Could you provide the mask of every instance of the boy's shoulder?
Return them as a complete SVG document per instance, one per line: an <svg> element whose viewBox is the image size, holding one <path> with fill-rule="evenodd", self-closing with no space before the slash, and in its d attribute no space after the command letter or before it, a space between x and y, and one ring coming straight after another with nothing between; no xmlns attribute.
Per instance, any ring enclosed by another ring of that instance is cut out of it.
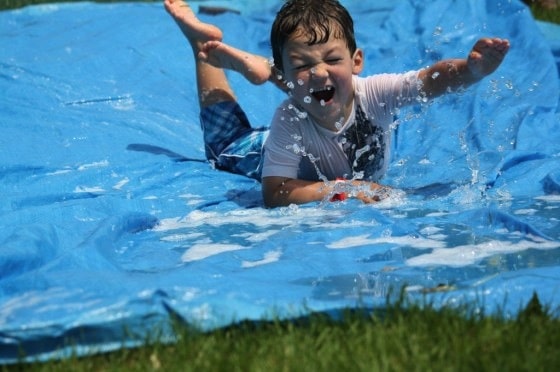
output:
<svg viewBox="0 0 560 372"><path fill-rule="evenodd" d="M377 92L385 92L390 93L397 89L410 87L414 89L418 88L421 83L418 77L419 70L410 70L410 71L398 73L379 73L366 76L353 76L354 91L359 92L366 92L369 90L373 90Z"/></svg>
<svg viewBox="0 0 560 372"><path fill-rule="evenodd" d="M282 122L285 124L298 124L309 119L307 112L299 107L296 101L292 98L288 97L281 102L276 108L275 113L273 118L273 122Z"/></svg>

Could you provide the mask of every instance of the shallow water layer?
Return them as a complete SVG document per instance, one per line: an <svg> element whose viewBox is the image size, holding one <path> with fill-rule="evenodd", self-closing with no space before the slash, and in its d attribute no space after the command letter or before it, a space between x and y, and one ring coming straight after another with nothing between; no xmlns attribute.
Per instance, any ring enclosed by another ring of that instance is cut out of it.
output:
<svg viewBox="0 0 560 372"><path fill-rule="evenodd" d="M403 290L408 297L442 306L469 305L486 312L500 311L511 317L537 293L542 302L557 312L560 298L560 139L558 105L558 59L557 26L546 25L546 39L521 2L401 1L387 5L381 1L343 1L355 17L358 43L366 52L366 74L420 69L438 59L464 56L478 36L495 35L509 38L513 47L501 68L490 78L463 92L398 113L392 163L384 182L395 189L389 198L376 205L363 205L355 200L273 209L263 209L258 182L212 169L206 162L199 125L192 57L185 40L159 4L53 4L0 13L0 80L2 135L0 139L0 226L0 362L17 360L21 345L30 357L48 358L139 344L152 329L163 327L166 337L173 338L168 326L172 316L209 330L243 319L298 316L313 311L335 312L346 307L383 307ZM233 7L237 11L200 17L222 27L227 42L269 56L268 29L279 3L271 0L264 2L193 2L195 9L200 5ZM284 96L272 86L253 87L232 73L229 78L254 126L265 125ZM74 340L73 347L63 348L68 339Z"/></svg>

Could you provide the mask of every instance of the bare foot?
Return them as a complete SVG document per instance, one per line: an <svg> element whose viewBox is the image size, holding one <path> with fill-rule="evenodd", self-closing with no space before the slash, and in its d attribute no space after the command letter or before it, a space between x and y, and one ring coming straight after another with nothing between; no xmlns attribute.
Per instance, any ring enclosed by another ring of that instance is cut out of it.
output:
<svg viewBox="0 0 560 372"><path fill-rule="evenodd" d="M262 84L268 81L271 75L271 66L268 60L264 57L248 53L233 47L220 41L212 40L203 44L198 55L200 59L216 67L233 70L242 74L250 82L257 85Z"/></svg>
<svg viewBox="0 0 560 372"><path fill-rule="evenodd" d="M221 30L215 26L200 21L187 3L182 0L164 0L164 5L166 10L173 18L189 41L195 52L199 51L204 43L212 40L221 41L223 36Z"/></svg>

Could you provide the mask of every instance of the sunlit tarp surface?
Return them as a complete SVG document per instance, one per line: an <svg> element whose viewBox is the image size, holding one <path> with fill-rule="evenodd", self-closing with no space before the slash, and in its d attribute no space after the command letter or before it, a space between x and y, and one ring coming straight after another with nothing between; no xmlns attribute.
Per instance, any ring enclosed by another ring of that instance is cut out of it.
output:
<svg viewBox="0 0 560 372"><path fill-rule="evenodd" d="M514 317L536 291L542 303L557 311L560 302L560 120L558 112L560 28L547 24L537 25L521 2L487 0L381 1L344 1L355 17L358 42L366 51L366 73L406 71L426 66L438 59L465 56L476 39L486 35L510 38L512 47L506 61L494 75L467 91L400 112L391 168L384 182L403 192L377 205L363 205L355 200L264 210L258 182L212 169L206 161L199 127L192 54L181 34L160 4L64 4L36 6L0 13L0 330L0 363L14 362L22 355L42 359L135 345L156 328L170 338L169 323L172 317L208 330L238 321L300 316L315 311L335 311L348 307L381 308L404 287L407 297L443 306L469 304L489 313L497 311ZM268 31L280 2L226 2L194 4L229 6L239 11L201 18L223 28L226 42L269 56ZM283 95L271 86L253 87L232 73L231 81L254 126L265 126Z"/></svg>

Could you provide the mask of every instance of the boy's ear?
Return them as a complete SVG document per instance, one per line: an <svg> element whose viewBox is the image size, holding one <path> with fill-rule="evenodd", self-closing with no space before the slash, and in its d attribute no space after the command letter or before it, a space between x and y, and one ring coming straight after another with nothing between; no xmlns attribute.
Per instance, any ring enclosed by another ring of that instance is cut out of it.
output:
<svg viewBox="0 0 560 372"><path fill-rule="evenodd" d="M364 65L364 57L362 49L357 48L352 58L353 62L353 66L352 73L356 75L361 73L363 69Z"/></svg>

